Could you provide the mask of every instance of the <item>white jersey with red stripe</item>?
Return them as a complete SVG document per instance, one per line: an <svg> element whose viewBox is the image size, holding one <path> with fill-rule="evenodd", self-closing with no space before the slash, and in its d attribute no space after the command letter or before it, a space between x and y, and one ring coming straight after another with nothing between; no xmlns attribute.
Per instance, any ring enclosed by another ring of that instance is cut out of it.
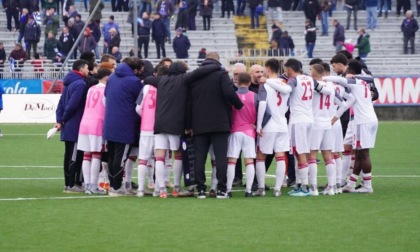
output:
<svg viewBox="0 0 420 252"><path fill-rule="evenodd" d="M314 93L312 106L314 121L313 129L316 130L332 129L331 122L330 110L334 103L335 92L333 84L330 82L321 81L317 81L318 85L322 86L324 90L329 89L331 93L320 93L316 92Z"/></svg>
<svg viewBox="0 0 420 252"><path fill-rule="evenodd" d="M312 102L314 94L314 80L309 76L303 75L299 75L294 78L289 79L288 84L293 88L292 92L290 96L290 124L303 123L314 123L314 118L312 108Z"/></svg>
<svg viewBox="0 0 420 252"><path fill-rule="evenodd" d="M338 108L342 102L343 101L342 97L344 96L345 90L343 86L331 82L334 86L335 92L335 96L334 101L331 106L329 112L330 110L330 115L331 119L335 115Z"/></svg>
<svg viewBox="0 0 420 252"><path fill-rule="evenodd" d="M264 84L259 90L258 97L258 102L265 101L267 104L265 114L268 114L270 118L266 124L262 126L264 132L288 132L287 120L285 115L289 107L288 104L289 97L289 93L281 93L275 90L268 85ZM277 85L284 85L281 79L268 79L271 81L278 82ZM262 114L257 116L263 116Z"/></svg>

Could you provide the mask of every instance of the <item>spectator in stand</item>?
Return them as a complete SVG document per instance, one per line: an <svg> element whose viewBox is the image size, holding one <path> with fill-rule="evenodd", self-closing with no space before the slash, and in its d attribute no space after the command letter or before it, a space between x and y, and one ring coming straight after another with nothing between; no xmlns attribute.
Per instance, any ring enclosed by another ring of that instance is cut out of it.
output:
<svg viewBox="0 0 420 252"><path fill-rule="evenodd" d="M415 47L414 43L415 39L415 33L418 31L419 27L417 22L415 18L414 20L413 14L411 10L410 10L406 12L406 19L404 19L401 25L401 31L403 32L404 42L403 46L404 50L404 54L408 54L408 43L410 40L411 54L415 54Z"/></svg>
<svg viewBox="0 0 420 252"><path fill-rule="evenodd" d="M59 41L55 38L55 34L53 32L49 32L48 34L48 38L45 40L44 45L44 55L47 59L52 60L55 56L58 51L59 53Z"/></svg>
<svg viewBox="0 0 420 252"><path fill-rule="evenodd" d="M91 31L89 28L86 28L84 32L84 36L82 36L79 42L78 47L79 52L82 54L86 52L91 52L95 50L96 44L95 38L92 36Z"/></svg>
<svg viewBox="0 0 420 252"><path fill-rule="evenodd" d="M56 6L55 0L46 0L41 2L43 3L42 9L47 11L51 8L54 8L55 10Z"/></svg>
<svg viewBox="0 0 420 252"><path fill-rule="evenodd" d="M19 28L18 43L21 43L24 36L26 25L28 21L29 13L28 14L28 9L24 8L25 9L22 9L21 15L19 21ZM26 41L25 42L26 44Z"/></svg>
<svg viewBox="0 0 420 252"><path fill-rule="evenodd" d="M196 22L195 20L196 18L199 0L187 0L188 22L188 30L196 30Z"/></svg>
<svg viewBox="0 0 420 252"><path fill-rule="evenodd" d="M21 14L22 14L22 10L25 9L28 11L28 14L32 14L33 11L31 11L31 0L19 0L18 3L19 1L18 7L19 5L19 10L21 10Z"/></svg>
<svg viewBox="0 0 420 252"><path fill-rule="evenodd" d="M74 43L74 37L69 32L69 28L67 27L63 27L62 34L60 35L59 42L61 50L60 52L64 58L68 55Z"/></svg>
<svg viewBox="0 0 420 252"><path fill-rule="evenodd" d="M19 26L19 5L18 0L3 0L2 3L4 9L6 13L7 23L7 29L8 31L12 31L12 25L11 23L13 17L15 24L14 29L13 31L17 31L17 30Z"/></svg>
<svg viewBox="0 0 420 252"><path fill-rule="evenodd" d="M148 52L150 37L150 31L152 27L152 22L149 18L149 16L147 12L143 12L141 22L138 22L138 44L140 55L143 47L144 45L144 59L148 58Z"/></svg>
<svg viewBox="0 0 420 252"><path fill-rule="evenodd" d="M29 14L28 22L24 30L25 30L24 36L28 58L30 59L31 50L31 46L33 48L34 58L37 53L37 44L39 43L41 35L41 30L40 26L36 23L33 16Z"/></svg>
<svg viewBox="0 0 420 252"><path fill-rule="evenodd" d="M420 17L420 1L417 1L416 4L417 13L417 17Z"/></svg>
<svg viewBox="0 0 420 252"><path fill-rule="evenodd" d="M134 0L129 0L129 10L127 18L127 23L131 24L131 30L133 36L134 34L134 29L133 20L133 16L134 10L133 12L134 6ZM140 2L137 2L137 6L138 14L139 16L141 13L140 11L141 7Z"/></svg>
<svg viewBox="0 0 420 252"><path fill-rule="evenodd" d="M356 46L352 43L352 39L350 38L351 39L346 39L343 45L345 49L346 50L351 54L353 54L355 47Z"/></svg>
<svg viewBox="0 0 420 252"><path fill-rule="evenodd" d="M236 6L236 15L238 16L242 16L246 15L244 13L246 5L246 0L237 0L236 3L237 3Z"/></svg>
<svg viewBox="0 0 420 252"><path fill-rule="evenodd" d="M365 29L361 28L358 31L359 37L357 41L357 43L355 47L358 48L358 57L360 57L364 62L367 57L368 53L370 53L371 50L370 45L370 39L369 41L370 35L367 33L366 33Z"/></svg>
<svg viewBox="0 0 420 252"><path fill-rule="evenodd" d="M45 28L44 33L45 31L45 38L47 38L49 32L54 32L52 33L57 34L59 26L59 19L58 15L56 15L54 6L52 7L46 11L46 13L43 24L46 25Z"/></svg>
<svg viewBox="0 0 420 252"><path fill-rule="evenodd" d="M305 22L305 39L307 52L308 58L313 58L313 51L315 46L316 40L316 29L313 23L308 18Z"/></svg>
<svg viewBox="0 0 420 252"><path fill-rule="evenodd" d="M157 53L157 57L159 60L161 55L160 53L162 49L162 54L165 59L166 55L165 46L164 39L165 41L166 28L165 24L161 17L159 13L155 14L154 19L152 22L152 41L154 40L156 47Z"/></svg>
<svg viewBox="0 0 420 252"><path fill-rule="evenodd" d="M335 46L337 52L343 49L342 48L342 47L345 40L345 31L343 26L335 19L332 21L332 25L336 28L335 29L333 37L333 46Z"/></svg>
<svg viewBox="0 0 420 252"><path fill-rule="evenodd" d="M211 28L211 20L213 12L213 0L200 0L200 15L202 16L203 20L203 30L210 30Z"/></svg>
<svg viewBox="0 0 420 252"><path fill-rule="evenodd" d="M409 0L397 0L396 11L397 17L400 17L401 10L402 8L405 16L406 14L406 12L411 9L411 1Z"/></svg>
<svg viewBox="0 0 420 252"><path fill-rule="evenodd" d="M321 36L328 36L328 19L329 13L332 8L332 4L330 0L322 0L321 5L321 16L322 28L322 32Z"/></svg>
<svg viewBox="0 0 420 252"><path fill-rule="evenodd" d="M274 24L271 26L273 33L272 31L272 36L270 41L276 41L277 45L280 45L280 40L283 32L282 31L276 24Z"/></svg>
<svg viewBox="0 0 420 252"><path fill-rule="evenodd" d="M42 76L43 71L44 73L43 64L44 62L40 57L39 53L35 53L34 56L34 60L31 61L32 66L33 64L35 74L35 78L40 79Z"/></svg>
<svg viewBox="0 0 420 252"><path fill-rule="evenodd" d="M282 7L282 5L281 7L282 1L280 0L268 0L267 3L267 9L268 7L267 14L268 12L271 19L271 22L274 26L274 24L278 24L279 27L283 27L283 26ZM278 13L277 14L277 18L275 17L274 12ZM238 0L238 2L240 1L242 0Z"/></svg>
<svg viewBox="0 0 420 252"><path fill-rule="evenodd" d="M171 18L174 13L174 5L172 1L173 0L159 0L158 4L156 9L158 13L159 13L165 24L166 30L166 35L169 45L171 42L170 21Z"/></svg>
<svg viewBox="0 0 420 252"><path fill-rule="evenodd" d="M391 4L391 0L378 0L378 17L382 17L382 11L384 11L384 17L387 18L388 16L388 12L390 9Z"/></svg>
<svg viewBox="0 0 420 252"><path fill-rule="evenodd" d="M182 28L178 28L177 30L176 28L176 37L174 38L173 45L173 49L176 55L176 58L179 59L187 59L188 57L188 51L191 45L189 40L187 36L183 35L183 30Z"/></svg>
<svg viewBox="0 0 420 252"><path fill-rule="evenodd" d="M77 33L77 35L83 32L83 29L85 25L85 22L81 20L81 16L82 15L78 14L75 17L73 27Z"/></svg>
<svg viewBox="0 0 420 252"><path fill-rule="evenodd" d="M281 52L279 48L278 44L276 40L271 40L270 44L270 48L268 52L268 56L271 57L276 57L281 56Z"/></svg>
<svg viewBox="0 0 420 252"><path fill-rule="evenodd" d="M22 44L18 43L17 42L14 51L13 49L9 56L9 61L13 62L14 72L21 72L21 68L22 68L24 63L28 58L26 53L22 46ZM21 75L18 74L17 76L13 76L13 78L21 78Z"/></svg>
<svg viewBox="0 0 420 252"><path fill-rule="evenodd" d="M53 61L53 65L57 68L61 68L63 63L64 63L65 59L61 53L57 53L55 57L54 57L52 61Z"/></svg>
<svg viewBox="0 0 420 252"><path fill-rule="evenodd" d="M188 12L187 8L188 8L187 4L187 0L177 0L178 11L176 23L175 25L175 29L179 28L180 26L183 30L183 32L186 32L188 27Z"/></svg>
<svg viewBox="0 0 420 252"><path fill-rule="evenodd" d="M109 54L112 53L112 48L115 46L119 48L120 46L121 38L120 40L120 35L115 28L111 28L109 31L110 36L110 40L108 44L108 52Z"/></svg>
<svg viewBox="0 0 420 252"><path fill-rule="evenodd" d="M116 11L121 12L121 11L128 12L128 1L126 0L117 0L116 9Z"/></svg>
<svg viewBox="0 0 420 252"><path fill-rule="evenodd" d="M294 56L294 50L295 46L292 38L289 36L287 31L284 31L282 34L280 41L281 56Z"/></svg>
<svg viewBox="0 0 420 252"><path fill-rule="evenodd" d="M114 17L112 14L109 18L107 23L105 23L102 29L102 33L104 37L104 45L103 52L104 54L108 52L108 43L110 42L111 38L110 34L109 32L111 28L113 28L118 32L119 32L119 28L118 24L114 22Z"/></svg>
<svg viewBox="0 0 420 252"><path fill-rule="evenodd" d="M141 0L141 3L142 7L140 13L148 12L146 13L150 14L152 11L152 0Z"/></svg>
<svg viewBox="0 0 420 252"><path fill-rule="evenodd" d="M224 18L225 16L225 12L227 12L227 18L230 18L230 13L232 10L232 15L234 15L234 11L233 0L221 0L221 4L222 14L221 18Z"/></svg>
<svg viewBox="0 0 420 252"><path fill-rule="evenodd" d="M345 5L347 9L347 19L346 30L349 30L351 18L351 14L353 11L354 25L354 30L357 30L357 13L360 0L345 0Z"/></svg>
<svg viewBox="0 0 420 252"><path fill-rule="evenodd" d="M113 47L112 49L112 53L111 55L115 58L116 62L116 63L120 63L120 62L122 58L121 52L120 52L118 47Z"/></svg>
<svg viewBox="0 0 420 252"><path fill-rule="evenodd" d="M63 17L64 18L62 18L65 25L66 27L68 24L68 20L71 18L75 18L78 13L76 9L75 11L75 7L74 5L70 5L69 8L69 10L64 12Z"/></svg>
<svg viewBox="0 0 420 252"><path fill-rule="evenodd" d="M367 29L376 30L377 28L377 12L378 0L365 0L366 9L367 17Z"/></svg>
<svg viewBox="0 0 420 252"><path fill-rule="evenodd" d="M105 7L103 1L101 0L90 0L89 14L91 14L93 11L98 1L100 1L100 3L92 18L92 20L98 24L99 27L100 23L100 22L102 18L102 11L104 8Z"/></svg>
<svg viewBox="0 0 420 252"><path fill-rule="evenodd" d="M262 0L248 0L249 8L250 8L251 24L251 29L257 28L258 30L259 28L259 22L260 16L259 18L259 13L257 13L257 7L262 6L263 2Z"/></svg>
<svg viewBox="0 0 420 252"><path fill-rule="evenodd" d="M317 16L320 12L321 9L317 0L304 0L303 4L303 8L305 15L306 19L310 20L314 26L316 26L316 22Z"/></svg>
<svg viewBox="0 0 420 252"><path fill-rule="evenodd" d="M90 20L87 27L91 30L91 34L94 38L96 43L95 52L96 59L98 59L100 58L99 47L98 48L100 37L101 39L101 32L99 26L95 21L91 20Z"/></svg>
<svg viewBox="0 0 420 252"><path fill-rule="evenodd" d="M5 51L3 42L0 42L0 79L3 79L4 64L6 60L6 53Z"/></svg>

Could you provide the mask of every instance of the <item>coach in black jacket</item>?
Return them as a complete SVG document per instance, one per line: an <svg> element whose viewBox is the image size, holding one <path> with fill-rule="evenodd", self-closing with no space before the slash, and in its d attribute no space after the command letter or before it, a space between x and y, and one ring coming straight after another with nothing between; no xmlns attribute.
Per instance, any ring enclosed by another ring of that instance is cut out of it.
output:
<svg viewBox="0 0 420 252"><path fill-rule="evenodd" d="M200 78L190 84L190 99L188 105L187 124L191 124L193 133L195 148L195 173L199 198L205 198L205 194L206 188L205 183L206 179L205 174L205 164L210 145L213 145L216 161L218 185L218 189L217 198L228 198L226 191L227 171L227 152L228 138L231 127L231 109L232 105L239 110L243 105L236 93L227 72L222 67L222 69ZM207 67L210 65L221 65L219 62L219 57L217 53L209 52L207 58L203 62L201 67Z"/></svg>

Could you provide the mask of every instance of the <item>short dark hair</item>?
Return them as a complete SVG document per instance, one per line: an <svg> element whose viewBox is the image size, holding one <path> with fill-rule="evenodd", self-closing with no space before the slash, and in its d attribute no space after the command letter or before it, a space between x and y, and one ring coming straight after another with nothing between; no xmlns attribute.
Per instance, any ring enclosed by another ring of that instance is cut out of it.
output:
<svg viewBox="0 0 420 252"><path fill-rule="evenodd" d="M169 57L165 57L161 59L159 63L159 65L163 65L163 62L169 61L169 62L173 63L172 59L168 58Z"/></svg>
<svg viewBox="0 0 420 252"><path fill-rule="evenodd" d="M89 72L90 70L91 72L94 68L95 58L95 54L91 52L85 52L81 54L80 59L86 60L88 63Z"/></svg>
<svg viewBox="0 0 420 252"><path fill-rule="evenodd" d="M311 66L315 64L319 64L323 63L323 60L319 58L314 58L310 60L309 65Z"/></svg>
<svg viewBox="0 0 420 252"><path fill-rule="evenodd" d="M108 17L110 18L108 19L114 20L114 16L112 15Z"/></svg>
<svg viewBox="0 0 420 252"><path fill-rule="evenodd" d="M358 61L354 59L353 59L349 61L348 64L347 72L353 74L361 74L362 72L362 66L359 61Z"/></svg>
<svg viewBox="0 0 420 252"><path fill-rule="evenodd" d="M291 58L289 59L288 59L284 65L284 66L293 70L294 72L299 73L301 72L301 64L297 59Z"/></svg>
<svg viewBox="0 0 420 252"><path fill-rule="evenodd" d="M83 59L81 59L74 61L74 62L72 66L72 70L76 71L80 71L80 69L84 67L84 66L89 64L88 63L87 61Z"/></svg>
<svg viewBox="0 0 420 252"><path fill-rule="evenodd" d="M271 71L275 73L279 73L280 69L280 64L279 60L275 59L276 58L272 58L268 60L265 63L265 67L268 67Z"/></svg>
<svg viewBox="0 0 420 252"><path fill-rule="evenodd" d="M330 69L330 65L326 62L322 62L321 64L324 69L324 72L330 72L331 70Z"/></svg>
<svg viewBox="0 0 420 252"><path fill-rule="evenodd" d="M158 64L156 74L158 76L168 75L169 71L169 67L164 65L160 66Z"/></svg>
<svg viewBox="0 0 420 252"><path fill-rule="evenodd" d="M238 85L245 84L249 84L251 81L251 75L249 73L245 72L242 72L238 74Z"/></svg>
<svg viewBox="0 0 420 252"><path fill-rule="evenodd" d="M312 67L312 71L315 71L318 75L322 75L324 73L324 69L322 65L320 64L315 64L310 67Z"/></svg>
<svg viewBox="0 0 420 252"><path fill-rule="evenodd" d="M342 54L335 54L337 55L333 56L330 62L331 64L336 63L340 63L344 65L347 65L348 60L346 56Z"/></svg>
<svg viewBox="0 0 420 252"><path fill-rule="evenodd" d="M140 59L137 57L128 57L123 60L124 64L125 62L133 71L136 70L141 70L143 68L144 64L144 62Z"/></svg>
<svg viewBox="0 0 420 252"><path fill-rule="evenodd" d="M100 61L101 63L104 62L108 62L110 58L111 59L116 60L116 59L113 55L107 54L103 54L103 56L102 56Z"/></svg>
<svg viewBox="0 0 420 252"><path fill-rule="evenodd" d="M101 79L107 76L109 76L113 73L112 72L110 69L106 68L100 68L99 70L98 68L97 75L97 79Z"/></svg>
<svg viewBox="0 0 420 252"><path fill-rule="evenodd" d="M341 50L336 53L338 54L343 54L348 60L353 59L353 56L349 51L345 50Z"/></svg>

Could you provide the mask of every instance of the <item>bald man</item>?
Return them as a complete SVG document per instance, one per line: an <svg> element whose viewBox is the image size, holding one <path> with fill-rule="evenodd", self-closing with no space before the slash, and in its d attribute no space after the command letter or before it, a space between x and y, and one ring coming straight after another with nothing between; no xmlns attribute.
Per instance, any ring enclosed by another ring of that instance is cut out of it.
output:
<svg viewBox="0 0 420 252"><path fill-rule="evenodd" d="M261 83L261 77L263 77L264 71L263 67L261 65L255 64L256 65L252 65L250 69L251 80L251 84L249 88L252 92L257 93L258 93L259 86Z"/></svg>

